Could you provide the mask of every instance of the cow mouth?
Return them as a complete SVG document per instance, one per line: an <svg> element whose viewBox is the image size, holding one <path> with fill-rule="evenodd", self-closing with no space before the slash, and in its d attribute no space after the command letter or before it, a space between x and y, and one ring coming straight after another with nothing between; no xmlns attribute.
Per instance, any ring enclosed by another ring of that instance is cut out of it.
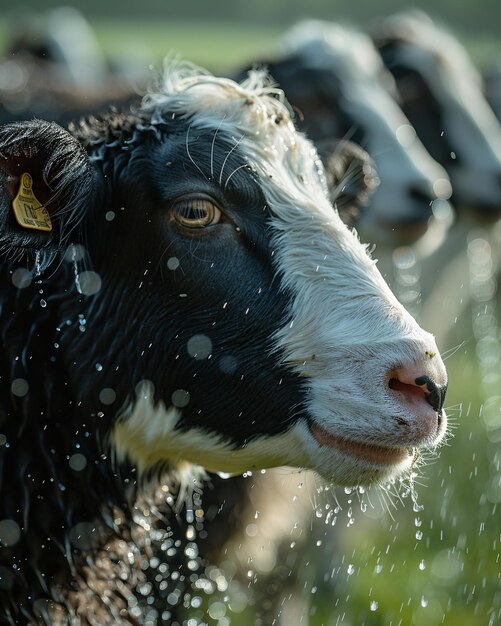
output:
<svg viewBox="0 0 501 626"><path fill-rule="evenodd" d="M397 465L412 458L415 454L413 448L401 447L389 447L365 443L342 437L336 436L330 433L316 423L310 423L309 427L312 435L319 445L334 448L348 455L356 457L373 464L388 466L392 466Z"/></svg>

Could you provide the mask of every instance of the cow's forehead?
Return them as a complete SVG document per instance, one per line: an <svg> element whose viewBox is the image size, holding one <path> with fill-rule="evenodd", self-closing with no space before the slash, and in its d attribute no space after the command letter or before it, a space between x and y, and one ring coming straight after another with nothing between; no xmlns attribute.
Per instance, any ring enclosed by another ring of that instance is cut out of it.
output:
<svg viewBox="0 0 501 626"><path fill-rule="evenodd" d="M265 73L260 71L251 71L247 79L240 83L227 78L216 77L206 73L198 68L191 70L183 65L169 65L162 82L143 99L142 110L153 113L157 111L183 118L195 117L198 125L210 127L214 126L248 135L257 134L269 138L275 135L279 126L282 138L288 136L292 142L295 133L289 109L282 91L272 86ZM287 128L288 132L284 133L283 128Z"/></svg>
<svg viewBox="0 0 501 626"><path fill-rule="evenodd" d="M170 71L165 80L163 90L148 94L143 103L143 111L154 118L180 118L185 121L187 134L190 129L203 130L230 137L235 149L258 175L266 198L272 208L287 204L288 214L295 209L301 211L308 207L312 210L332 217L333 211L328 196L323 167L315 148L294 126L283 92L270 86L263 72L251 72L248 79L240 84L225 78L217 78L210 75L185 73L182 68Z"/></svg>

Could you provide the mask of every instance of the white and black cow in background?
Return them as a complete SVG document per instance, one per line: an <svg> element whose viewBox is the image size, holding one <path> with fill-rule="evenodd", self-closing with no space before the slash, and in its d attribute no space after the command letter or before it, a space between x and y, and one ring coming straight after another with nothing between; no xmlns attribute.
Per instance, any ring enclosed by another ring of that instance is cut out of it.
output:
<svg viewBox="0 0 501 626"><path fill-rule="evenodd" d="M482 76L484 84L484 92L487 100L499 121L501 118L501 69L498 61L497 65L488 67L483 71Z"/></svg>
<svg viewBox="0 0 501 626"><path fill-rule="evenodd" d="M391 72L396 82L399 104L413 125L419 137L432 156L445 167L452 183L453 193L451 200L457 210L472 210L487 215L492 212L496 220L501 210L501 127L483 94L482 78L465 49L454 36L421 11L410 11L379 19L372 28L371 33L386 66Z"/></svg>
<svg viewBox="0 0 501 626"><path fill-rule="evenodd" d="M387 86L392 80L369 37L362 33L331 22L308 20L295 25L284 37L279 46L276 58L260 61L281 87L296 110L298 125L316 142L331 138L346 138L362 146L374 160L380 183L368 206L356 222L363 237L378 245L387 244L392 247L401 243L412 243L426 231L433 216L431 203L438 198L445 200L450 196L451 187L445 170L432 159L418 139L410 123L388 92Z"/></svg>
<svg viewBox="0 0 501 626"><path fill-rule="evenodd" d="M121 521L126 520L130 542L135 536L130 510L146 479L176 482L176 472L186 461L226 473L283 465L313 468L331 482L353 485L379 482L411 468L421 447L437 445L447 427L442 405L448 380L433 337L421 329L388 289L366 249L332 209L320 161L311 143L295 130L281 92L264 84L262 75L253 73L242 85L180 65L168 68L163 85L134 114L93 118L68 133L56 125L34 119L0 128L1 225L0 244L9 259L2 267L1 325L2 339L0 430L1 489L0 616L1 623L50 622L51 610L86 623L85 608L74 597L80 581L91 575L85 561L116 540ZM134 623L133 602L117 587L116 596L106 597L110 623ZM34 277L26 268L25 254L36 255Z"/></svg>
<svg viewBox="0 0 501 626"><path fill-rule="evenodd" d="M76 118L96 111L106 103L127 104L139 100L138 91L144 92L147 78L145 71L138 72L133 66L127 69L112 62L106 57L91 26L81 12L74 7L62 6L40 14L27 13L18 8L13 11L6 25L5 31L7 36L0 59L0 124L37 117L65 124Z"/></svg>
<svg viewBox="0 0 501 626"><path fill-rule="evenodd" d="M431 254L425 253L422 259L421 288L424 305L421 319L427 324L444 340L453 328L455 318L469 301L467 244L471 233L476 229L477 235L487 241L492 253L493 273L499 272L501 258L498 253L500 245L499 232L494 226L501 216L501 127L484 96L481 76L463 47L454 36L421 11L410 11L381 19L372 26L371 33L385 64L395 77L399 103L414 126L418 135L432 156L444 166L451 180L453 192L451 200L458 216L443 244Z"/></svg>

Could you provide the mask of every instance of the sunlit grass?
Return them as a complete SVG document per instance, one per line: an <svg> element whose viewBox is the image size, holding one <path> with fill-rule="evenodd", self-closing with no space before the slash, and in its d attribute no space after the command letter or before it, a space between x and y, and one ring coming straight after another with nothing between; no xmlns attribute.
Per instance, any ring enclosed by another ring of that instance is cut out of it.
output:
<svg viewBox="0 0 501 626"><path fill-rule="evenodd" d="M149 59L161 59L170 51L176 51L186 58L209 68L225 70L238 67L243 64L265 56L273 47L280 32L279 28L273 27L215 22L211 23L185 22L161 22L154 24L149 23L111 22L96 22L96 31L104 48L109 54L119 58L136 54Z"/></svg>
<svg viewBox="0 0 501 626"><path fill-rule="evenodd" d="M132 63L136 66L141 65L146 68L151 62L157 62L173 51L179 53L182 57L215 71L225 71L238 68L245 64L265 57L274 49L277 39L283 31L279 26L253 25L218 22L179 22L160 19L156 22L123 20L97 20L92 23L100 43L108 56L121 64ZM0 19L0 48L8 36L6 22Z"/></svg>
<svg viewBox="0 0 501 626"><path fill-rule="evenodd" d="M241 67L251 62L267 58L276 51L278 38L285 32L286 26L250 23L226 22L220 20L208 21L177 21L159 17L158 21L149 21L118 19L93 19L91 23L106 54L120 63L148 64L159 61L172 51L178 52L182 57L215 71L225 71ZM489 65L501 52L499 41L491 37L462 40L479 65ZM8 39L7 22L0 16L0 50Z"/></svg>

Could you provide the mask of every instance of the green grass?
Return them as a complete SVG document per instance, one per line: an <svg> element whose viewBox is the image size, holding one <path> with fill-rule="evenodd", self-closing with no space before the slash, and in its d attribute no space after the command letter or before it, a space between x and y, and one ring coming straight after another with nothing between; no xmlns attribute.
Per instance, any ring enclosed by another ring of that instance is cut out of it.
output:
<svg viewBox="0 0 501 626"><path fill-rule="evenodd" d="M284 31L276 26L266 26L225 23L220 21L212 23L193 21L189 22L159 21L157 23L125 20L99 20L91 23L106 54L120 62L132 62L138 66L142 64L145 68L152 62L157 62L173 51L178 52L182 57L215 71L226 71L267 56L274 48L277 39ZM7 39L7 25L0 17L0 50Z"/></svg>
<svg viewBox="0 0 501 626"><path fill-rule="evenodd" d="M272 49L280 30L276 27L236 25L229 23L204 23L190 22L147 24L124 22L100 22L95 24L98 36L105 50L112 55L130 57L132 53L152 60L161 59L170 51L177 51L185 58L209 68L225 70L236 67L265 55Z"/></svg>
<svg viewBox="0 0 501 626"><path fill-rule="evenodd" d="M160 19L156 22L136 20L100 19L91 22L106 54L113 58L145 65L159 61L172 51L178 52L182 57L215 71L227 71L257 60L265 59L276 51L277 40L284 33L285 28L278 25L252 24L219 21L207 22L194 20L188 21L177 21ZM464 42L477 62L482 65L487 64L500 53L499 40L488 38L469 39ZM8 38L7 23L0 14L0 50Z"/></svg>

